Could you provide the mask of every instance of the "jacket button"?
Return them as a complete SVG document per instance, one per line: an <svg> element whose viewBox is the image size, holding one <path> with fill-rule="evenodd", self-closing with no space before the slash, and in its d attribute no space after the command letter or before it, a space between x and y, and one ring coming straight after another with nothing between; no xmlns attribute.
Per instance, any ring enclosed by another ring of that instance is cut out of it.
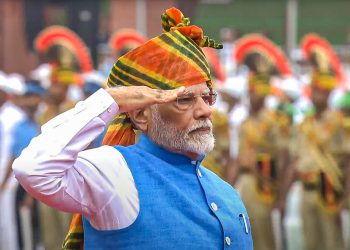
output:
<svg viewBox="0 0 350 250"><path fill-rule="evenodd" d="M212 202L211 205L210 205L213 211L217 211L218 209L218 207L216 203Z"/></svg>
<svg viewBox="0 0 350 250"><path fill-rule="evenodd" d="M230 237L227 237L226 235L225 240L226 243L229 247L231 245L231 241Z"/></svg>

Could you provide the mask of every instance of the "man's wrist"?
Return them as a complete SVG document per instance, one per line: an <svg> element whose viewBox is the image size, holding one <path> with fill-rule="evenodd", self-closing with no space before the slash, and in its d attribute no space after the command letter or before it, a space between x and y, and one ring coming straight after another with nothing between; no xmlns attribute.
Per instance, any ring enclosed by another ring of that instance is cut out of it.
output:
<svg viewBox="0 0 350 250"><path fill-rule="evenodd" d="M111 104L116 103L116 100L113 95L110 94L109 89L101 89L97 91L92 95L85 100L86 105L89 106L89 104L90 104L96 107L96 105L101 106L103 107L101 108L106 108L110 106Z"/></svg>
<svg viewBox="0 0 350 250"><path fill-rule="evenodd" d="M108 93L108 94L114 101L114 102L118 104L118 99L119 101L121 97L122 98L123 93L119 91L118 90L118 89L125 88L124 86L118 86L114 87L110 87L103 90Z"/></svg>

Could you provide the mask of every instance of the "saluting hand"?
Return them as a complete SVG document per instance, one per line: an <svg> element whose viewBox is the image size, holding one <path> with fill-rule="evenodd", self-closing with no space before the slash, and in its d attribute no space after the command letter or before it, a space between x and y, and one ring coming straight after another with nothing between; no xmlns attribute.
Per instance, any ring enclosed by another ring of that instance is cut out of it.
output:
<svg viewBox="0 0 350 250"><path fill-rule="evenodd" d="M107 88L106 90L114 99L118 105L120 112L126 112L146 107L151 105L156 104L168 103L176 100L176 98L184 93L186 87L181 87L176 89L170 90L153 89L145 86L128 86L126 87L117 87Z"/></svg>

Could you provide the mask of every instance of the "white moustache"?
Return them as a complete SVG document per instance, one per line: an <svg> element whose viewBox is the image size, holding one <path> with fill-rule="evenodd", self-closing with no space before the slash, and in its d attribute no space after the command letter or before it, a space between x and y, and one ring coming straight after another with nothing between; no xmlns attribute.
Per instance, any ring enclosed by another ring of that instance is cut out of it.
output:
<svg viewBox="0 0 350 250"><path fill-rule="evenodd" d="M202 120L195 124L194 124L191 128L190 127L188 132L192 132L198 129L205 128L210 128L210 131L212 131L212 126L213 128L212 122L208 119L206 120Z"/></svg>

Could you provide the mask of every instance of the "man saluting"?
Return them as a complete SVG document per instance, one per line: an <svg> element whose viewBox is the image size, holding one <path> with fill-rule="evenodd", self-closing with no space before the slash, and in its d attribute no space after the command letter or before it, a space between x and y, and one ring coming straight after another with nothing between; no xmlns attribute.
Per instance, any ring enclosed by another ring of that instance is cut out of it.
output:
<svg viewBox="0 0 350 250"><path fill-rule="evenodd" d="M198 26L189 26L189 19L184 17L178 9L170 8L162 16L163 28L165 32L119 58L112 69L108 81L110 88L100 90L74 108L53 119L42 127L42 134L35 138L14 163L13 167L16 177L27 191L40 200L58 209L83 215L84 249L230 249L253 249L247 212L236 191L228 184L200 165L202 159L214 146L211 119L211 105L215 103L216 94L212 88L208 65L200 46L222 47L204 35ZM83 151L111 120L105 140L106 144L128 145L134 143L133 129L139 129L142 133L137 143L130 146L105 146Z"/></svg>

